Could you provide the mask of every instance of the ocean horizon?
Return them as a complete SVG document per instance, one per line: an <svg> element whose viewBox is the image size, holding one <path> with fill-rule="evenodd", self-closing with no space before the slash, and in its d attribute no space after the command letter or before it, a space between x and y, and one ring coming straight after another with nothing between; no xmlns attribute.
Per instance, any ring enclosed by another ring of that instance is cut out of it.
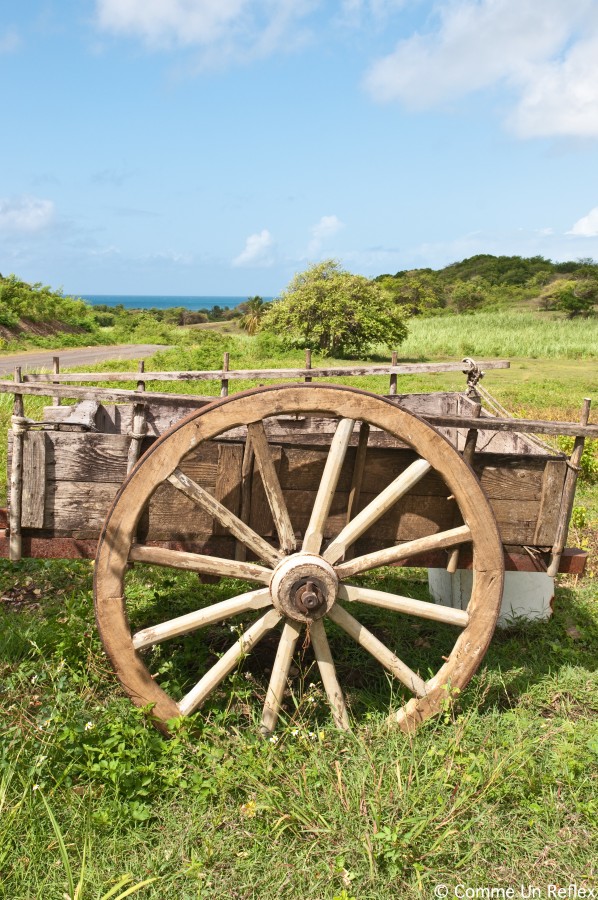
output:
<svg viewBox="0 0 598 900"><path fill-rule="evenodd" d="M166 309L176 307L182 307L191 311L207 310L217 305L223 308L227 307L232 309L248 299L248 295L238 296L214 296L200 295L196 296L174 295L116 295L81 294L75 295L93 305L117 306L121 305L127 309ZM271 300L273 297L264 297L263 300Z"/></svg>

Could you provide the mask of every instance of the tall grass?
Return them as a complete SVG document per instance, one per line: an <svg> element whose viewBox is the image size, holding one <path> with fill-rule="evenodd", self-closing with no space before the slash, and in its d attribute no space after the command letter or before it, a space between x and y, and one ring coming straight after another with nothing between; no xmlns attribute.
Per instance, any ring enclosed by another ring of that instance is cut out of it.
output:
<svg viewBox="0 0 598 900"><path fill-rule="evenodd" d="M583 359L598 358L598 317L570 320L522 310L509 310L500 311L481 311L474 314L451 315L429 318L414 318L410 320L408 337L399 349L400 357L415 358L453 357L457 356L551 358Z"/></svg>

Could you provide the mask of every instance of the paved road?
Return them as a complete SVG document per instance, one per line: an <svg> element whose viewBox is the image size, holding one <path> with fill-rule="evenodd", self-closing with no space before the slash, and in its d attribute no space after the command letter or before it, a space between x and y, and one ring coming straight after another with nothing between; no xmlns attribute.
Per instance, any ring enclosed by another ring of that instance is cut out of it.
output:
<svg viewBox="0 0 598 900"><path fill-rule="evenodd" d="M164 345L144 344L137 344L54 350L37 350L0 356L0 376L12 375L15 366L21 366L24 371L30 371L34 369L44 368L52 371L52 357L59 356L61 369L81 365L91 365L108 360L119 359L139 359L151 355L158 350L165 349Z"/></svg>

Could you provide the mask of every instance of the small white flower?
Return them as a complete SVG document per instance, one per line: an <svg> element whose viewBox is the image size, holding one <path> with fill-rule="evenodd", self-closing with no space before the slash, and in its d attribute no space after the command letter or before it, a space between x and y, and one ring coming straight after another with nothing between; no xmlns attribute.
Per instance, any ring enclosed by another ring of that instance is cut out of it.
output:
<svg viewBox="0 0 598 900"><path fill-rule="evenodd" d="M89 721L84 725L85 731L89 731L90 730L94 727L94 723L91 721Z"/></svg>
<svg viewBox="0 0 598 900"><path fill-rule="evenodd" d="M40 786L38 784L34 784L32 787L32 791L36 791L39 790Z"/></svg>
<svg viewBox="0 0 598 900"><path fill-rule="evenodd" d="M278 736L274 735L273 735L269 738L269 742L275 744L277 743L279 739Z"/></svg>
<svg viewBox="0 0 598 900"><path fill-rule="evenodd" d="M299 733L299 729L296 728L292 730L291 734L296 737Z"/></svg>
<svg viewBox="0 0 598 900"><path fill-rule="evenodd" d="M309 732L309 735L308 735L310 739L315 740L316 738L316 733L314 732Z"/></svg>

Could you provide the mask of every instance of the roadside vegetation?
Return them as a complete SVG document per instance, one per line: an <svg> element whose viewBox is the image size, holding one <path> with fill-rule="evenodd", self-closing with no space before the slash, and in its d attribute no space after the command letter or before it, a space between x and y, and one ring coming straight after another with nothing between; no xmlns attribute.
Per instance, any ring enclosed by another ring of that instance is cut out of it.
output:
<svg viewBox="0 0 598 900"><path fill-rule="evenodd" d="M130 310L122 306L91 305L39 284L29 285L13 275L0 278L0 353L33 347L55 348L96 344L138 343L193 344L198 330L213 330L231 335L267 333L278 338L285 349L304 347L342 357L358 357L380 348L383 352L399 348L409 356L424 334L432 340L428 354L469 352L466 347L475 339L475 353L496 353L506 330L518 343L506 353L519 356L544 356L541 341L549 345L548 355L562 356L562 346L573 359L595 355L595 344L582 342L586 320L592 322L598 302L598 264L589 259L554 264L541 257L524 258L478 255L438 270L417 269L369 279L344 271L336 260L326 260L298 273L274 303L254 295L233 308L217 306L195 312L184 308ZM452 328L443 322L440 330L449 335L444 346L434 339L438 319L452 321ZM531 353L523 348L523 344L531 345Z"/></svg>
<svg viewBox="0 0 598 900"><path fill-rule="evenodd" d="M39 897L95 900L137 895L154 900L236 899L377 900L429 898L436 884L597 886L595 842L598 819L598 445L587 442L568 543L590 551L584 577L559 576L552 620L541 624L518 623L497 632L477 676L462 695L447 693L445 713L409 738L389 727L386 714L400 702L400 693L366 657L335 633L334 651L351 710L353 734L335 733L310 649L297 660L285 717L273 740L260 740L255 733L272 661L266 644L223 684L222 692L166 739L122 695L103 654L92 617L92 565L88 562L26 560L14 565L0 559L0 896L16 900ZM511 369L490 371L482 384L516 415L575 421L585 395L598 402L598 319L525 308L408 317L409 335L398 349L402 360L497 356L512 359ZM146 369L218 369L229 351L231 368L301 366L305 352L267 331L230 334L166 323L192 336L146 361ZM137 609L158 605L182 612L202 601L209 604L244 589L243 583L199 584L196 576L135 564L127 579ZM416 654L416 666L427 672L452 638L451 626L398 620L372 609L367 624ZM371 572L369 585L427 600L425 569ZM400 377L398 393L464 388L463 374ZM183 680L204 642L200 640L160 673L161 680ZM5 453L12 398L0 393L0 457ZM387 378L342 378L354 385L384 392ZM215 625L206 635L221 652L231 637ZM314 347L313 366L348 362ZM388 360L388 347L379 343L363 361ZM43 399L26 398L26 413L40 417ZM197 385L165 383L159 389L197 393ZM201 392L219 395L220 383L200 385ZM108 371L123 370L122 360L93 368ZM231 380L231 393L256 384ZM262 318L260 303L244 312Z"/></svg>

